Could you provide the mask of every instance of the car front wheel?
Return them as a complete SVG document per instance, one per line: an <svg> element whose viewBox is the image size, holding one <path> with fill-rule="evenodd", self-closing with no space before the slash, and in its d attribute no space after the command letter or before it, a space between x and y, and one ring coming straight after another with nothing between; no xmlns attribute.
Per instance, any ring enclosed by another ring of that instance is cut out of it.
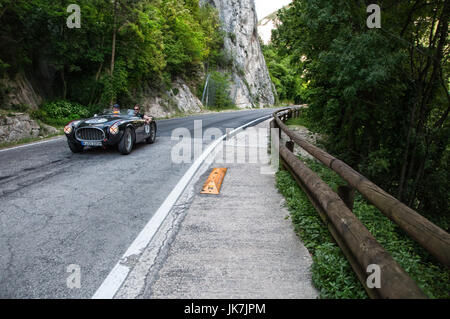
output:
<svg viewBox="0 0 450 319"><path fill-rule="evenodd" d="M69 140L68 141L68 145L70 149L73 153L79 153L83 151L83 146L80 144L73 142Z"/></svg>
<svg viewBox="0 0 450 319"><path fill-rule="evenodd" d="M130 154L133 148L134 142L133 135L130 129L128 128L126 128L122 137L118 145L118 149L121 154L126 155Z"/></svg>

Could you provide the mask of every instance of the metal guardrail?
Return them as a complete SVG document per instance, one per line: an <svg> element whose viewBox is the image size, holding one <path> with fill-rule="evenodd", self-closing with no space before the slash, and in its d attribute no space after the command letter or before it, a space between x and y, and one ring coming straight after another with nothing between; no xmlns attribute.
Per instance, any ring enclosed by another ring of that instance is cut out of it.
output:
<svg viewBox="0 0 450 319"><path fill-rule="evenodd" d="M368 294L372 298L427 298L417 285L380 244L352 212L353 201L352 196L354 189L358 190L366 199L377 207L384 214L392 220L411 237L446 266L450 266L450 235L390 195L346 164L301 138L298 134L290 130L283 122L292 117L298 117L302 111L299 107L275 112L271 127L278 128L291 139L285 146L280 145L280 156L283 166L289 171L306 194L324 221L336 241L341 248ZM314 157L337 173L350 185L338 195L310 169L293 154L294 142ZM367 272L367 267L372 264L377 264L381 269L381 288L369 289L366 284Z"/></svg>

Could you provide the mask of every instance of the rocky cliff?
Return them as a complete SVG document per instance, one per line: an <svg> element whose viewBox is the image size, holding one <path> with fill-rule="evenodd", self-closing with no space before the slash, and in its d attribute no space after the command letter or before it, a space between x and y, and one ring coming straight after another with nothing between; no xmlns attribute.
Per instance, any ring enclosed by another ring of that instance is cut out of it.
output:
<svg viewBox="0 0 450 319"><path fill-rule="evenodd" d="M5 88L7 97L1 100L7 105L0 105L0 109L5 108L12 106L24 105L32 109L37 109L42 102L42 97L35 90L33 86L29 81L26 76L19 72L13 79L5 78L0 79L0 87Z"/></svg>
<svg viewBox="0 0 450 319"><path fill-rule="evenodd" d="M155 117L160 118L170 116L180 112L188 114L191 113L197 113L202 111L203 106L201 102L182 79L177 79L172 82L171 89L163 93L156 94L151 87L144 88L144 97L141 101L141 105L146 113L150 114Z"/></svg>
<svg viewBox="0 0 450 319"><path fill-rule="evenodd" d="M258 36L257 21L257 16L254 3L254 0L200 0L201 4L209 3L218 9L220 17L223 27L226 32L225 43L225 49L228 55L232 57L233 61L231 97L236 105L241 108L250 107L260 107L266 105L273 105L275 102L274 90L260 45Z"/></svg>

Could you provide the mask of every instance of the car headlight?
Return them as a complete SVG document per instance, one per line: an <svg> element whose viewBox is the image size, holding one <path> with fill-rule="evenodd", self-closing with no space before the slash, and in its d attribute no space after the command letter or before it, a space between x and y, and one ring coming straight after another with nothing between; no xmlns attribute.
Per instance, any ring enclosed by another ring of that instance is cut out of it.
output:
<svg viewBox="0 0 450 319"><path fill-rule="evenodd" d="M119 126L118 122L114 123L109 129L109 130L112 135L115 135L119 133Z"/></svg>
<svg viewBox="0 0 450 319"><path fill-rule="evenodd" d="M73 129L72 125L71 124L70 122L69 124L64 127L64 130L65 134L69 135L70 134L72 133Z"/></svg>
<svg viewBox="0 0 450 319"><path fill-rule="evenodd" d="M79 120L77 121L73 121L68 123L64 128L64 133L68 135L72 133L74 127L76 127L81 121Z"/></svg>

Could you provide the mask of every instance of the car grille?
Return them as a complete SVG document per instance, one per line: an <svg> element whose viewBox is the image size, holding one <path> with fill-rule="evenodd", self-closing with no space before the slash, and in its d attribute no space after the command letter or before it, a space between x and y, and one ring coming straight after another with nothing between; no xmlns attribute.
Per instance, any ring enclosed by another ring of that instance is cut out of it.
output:
<svg viewBox="0 0 450 319"><path fill-rule="evenodd" d="M81 128L76 131L76 135L77 139L89 141L100 141L104 139L104 133L101 129L95 128Z"/></svg>

